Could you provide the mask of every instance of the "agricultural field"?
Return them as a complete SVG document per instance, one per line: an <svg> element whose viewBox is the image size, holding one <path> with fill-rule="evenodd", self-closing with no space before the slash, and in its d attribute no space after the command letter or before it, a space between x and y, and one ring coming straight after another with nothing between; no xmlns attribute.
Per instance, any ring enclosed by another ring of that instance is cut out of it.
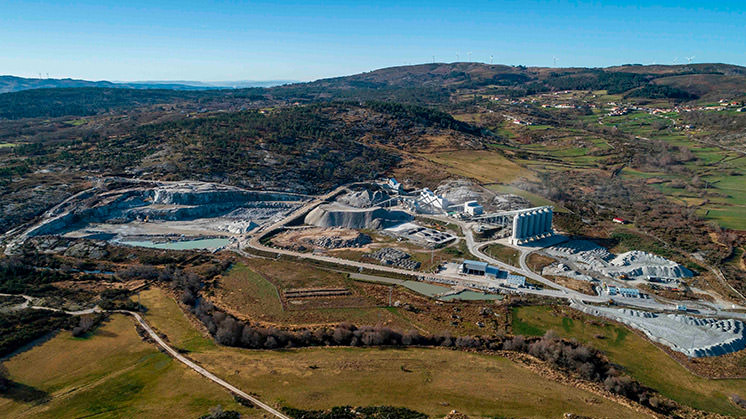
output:
<svg viewBox="0 0 746 419"><path fill-rule="evenodd" d="M462 151L453 151L424 154L422 156L434 162L445 166L446 170L454 175L472 178L483 183L509 183L520 178L534 179L534 173L508 159L499 153L491 151L473 150L464 150Z"/></svg>
<svg viewBox="0 0 746 419"><path fill-rule="evenodd" d="M735 394L746 398L746 379L735 379L717 380L702 378L688 370L657 346L625 327L605 320L596 319L565 307L529 306L513 309L512 330L517 334L540 336L550 330L554 331L560 336L588 344L604 352L612 362L620 365L628 373L643 384L652 387L664 395L678 402L703 410L726 415L742 416L745 412L733 404L728 398Z"/></svg>
<svg viewBox="0 0 746 419"><path fill-rule="evenodd" d="M328 271L306 265L280 262L246 260L243 264L239 264L218 280L219 286L211 300L234 316L269 325L277 326L309 327L322 324L326 325L347 322L360 325L382 325L401 330L418 330L427 334L450 333L454 335L505 332L505 325L495 317L486 318L480 314L481 307L490 306L495 312L503 309L493 301L456 302L435 305L432 299L418 294L402 286L394 286L366 281L352 280L344 273ZM302 299L286 299L280 295L286 288L343 287L351 290L351 295L332 297L318 297ZM400 301L400 307L387 307L389 302ZM162 305L165 297L159 297L156 304ZM458 321L451 318L454 313L458 314ZM483 322L486 326L478 327L476 322Z"/></svg>
<svg viewBox="0 0 746 419"><path fill-rule="evenodd" d="M549 380L522 366L499 356L466 353L443 349L418 349L311 348L273 351L250 350L217 346L200 345L189 356L230 382L272 404L310 409L324 409L340 405L366 406L383 404L406 407L434 416L445 416L452 408L469 415L488 417L501 416L557 416L567 412L593 416L636 417L636 412L583 390ZM172 316L179 307L162 292L150 290L142 303L152 305L145 317L176 346L186 346L195 332L193 326L185 316ZM513 397L518 391L523 395L519 398Z"/></svg>
<svg viewBox="0 0 746 419"><path fill-rule="evenodd" d="M156 349L152 344L142 341L136 332L134 322L129 316L117 315L87 338L73 338L69 332L61 332L49 340L11 358L3 363L9 371L11 379L22 387L6 396L0 396L0 410L5 418L22 417L50 418L69 417L197 417L207 413L209 409L217 405L244 413L252 413L248 409L237 404L230 394Z"/></svg>

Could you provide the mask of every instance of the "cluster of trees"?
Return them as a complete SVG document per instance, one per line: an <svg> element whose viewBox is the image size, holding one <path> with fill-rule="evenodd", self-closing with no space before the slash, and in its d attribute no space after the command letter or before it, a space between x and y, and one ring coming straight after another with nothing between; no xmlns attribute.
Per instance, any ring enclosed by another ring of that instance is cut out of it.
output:
<svg viewBox="0 0 746 419"><path fill-rule="evenodd" d="M12 382L9 377L9 373L7 369L4 365L0 364L0 394L4 393L8 391L12 385Z"/></svg>
<svg viewBox="0 0 746 419"><path fill-rule="evenodd" d="M289 330L259 327L243 322L219 310L209 302L201 302L192 308L192 312L201 321L220 344L255 349L271 349L316 346L437 346L476 350L506 350L530 354L559 369L577 374L584 379L602 384L610 391L624 396L662 412L667 412L675 407L655 395L654 391L621 374L600 351L577 343L563 340L550 332L542 337L515 336L509 339L503 336L482 337L478 336L466 336L452 337L448 334L423 335L416 331L402 332L385 327L360 326L344 323L332 328Z"/></svg>
<svg viewBox="0 0 746 419"><path fill-rule="evenodd" d="M8 313L0 313L0 358L11 353L26 344L45 335L61 328L69 328L75 320L63 313L51 312L47 311L27 309Z"/></svg>
<svg viewBox="0 0 746 419"><path fill-rule="evenodd" d="M214 92L201 92L158 89L144 90L120 88L51 88L49 89L34 89L10 93L0 94L0 118L11 119L44 117L81 116L100 114L111 111L187 99L195 100L201 97L214 96Z"/></svg>
<svg viewBox="0 0 746 419"><path fill-rule="evenodd" d="M694 94L681 89L665 85L654 84L650 83L632 91L625 96L628 97L657 99L666 98L684 101L694 100L700 97Z"/></svg>
<svg viewBox="0 0 746 419"><path fill-rule="evenodd" d="M435 126L445 129L450 129L474 135L480 135L482 130L467 123L455 119L448 113L435 109L421 106L387 102L367 102L365 106L375 111L388 114L400 119L408 119L425 126Z"/></svg>

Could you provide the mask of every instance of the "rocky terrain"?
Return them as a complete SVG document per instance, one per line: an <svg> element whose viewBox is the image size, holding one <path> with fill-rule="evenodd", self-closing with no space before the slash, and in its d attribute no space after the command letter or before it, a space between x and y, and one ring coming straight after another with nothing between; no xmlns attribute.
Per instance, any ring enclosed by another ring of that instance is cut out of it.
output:
<svg viewBox="0 0 746 419"><path fill-rule="evenodd" d="M393 248L383 248L373 253L365 255L366 257L380 261L382 264L394 266L406 269L417 269L421 266L420 262L413 260L409 254L400 250Z"/></svg>

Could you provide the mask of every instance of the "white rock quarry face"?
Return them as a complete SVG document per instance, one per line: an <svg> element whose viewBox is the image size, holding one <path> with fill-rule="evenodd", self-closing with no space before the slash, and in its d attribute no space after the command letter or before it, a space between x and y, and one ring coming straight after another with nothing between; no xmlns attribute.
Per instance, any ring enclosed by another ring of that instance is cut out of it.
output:
<svg viewBox="0 0 746 419"><path fill-rule="evenodd" d="M699 357L716 356L743 350L746 346L746 334L744 330L744 323L738 320L726 319L699 318L681 314L663 314L647 312L636 310L591 306L579 306L573 303L573 307L592 315L605 317L625 324L641 331L650 339L691 357Z"/></svg>

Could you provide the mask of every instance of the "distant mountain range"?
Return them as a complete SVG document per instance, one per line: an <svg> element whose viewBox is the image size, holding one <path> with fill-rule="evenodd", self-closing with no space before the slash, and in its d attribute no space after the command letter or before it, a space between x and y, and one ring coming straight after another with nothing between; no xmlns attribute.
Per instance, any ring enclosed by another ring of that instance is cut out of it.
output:
<svg viewBox="0 0 746 419"><path fill-rule="evenodd" d="M204 82L194 81L142 81L128 82L94 81L66 78L62 79L46 78L26 78L8 75L0 76L0 93L6 93L32 89L47 88L99 87L114 88L149 89L194 90L232 89L254 87L270 87L297 82L290 80L247 81Z"/></svg>

